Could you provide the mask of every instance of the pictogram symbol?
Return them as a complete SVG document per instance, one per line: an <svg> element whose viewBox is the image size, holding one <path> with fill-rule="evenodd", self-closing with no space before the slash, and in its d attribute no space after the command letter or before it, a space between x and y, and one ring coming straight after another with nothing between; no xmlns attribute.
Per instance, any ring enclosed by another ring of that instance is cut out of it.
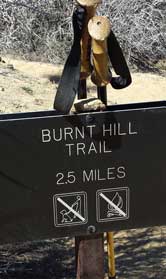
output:
<svg viewBox="0 0 166 279"><path fill-rule="evenodd" d="M74 192L72 193L58 194L54 195L53 199L54 217L54 223L56 227L61 226L69 226L85 224L88 222L88 215L87 200L87 196L86 192Z"/></svg>
<svg viewBox="0 0 166 279"><path fill-rule="evenodd" d="M98 190L96 196L96 203L97 221L100 222L104 222L121 220L128 219L129 217L129 188L127 187L120 187L122 188L118 188L102 189Z"/></svg>

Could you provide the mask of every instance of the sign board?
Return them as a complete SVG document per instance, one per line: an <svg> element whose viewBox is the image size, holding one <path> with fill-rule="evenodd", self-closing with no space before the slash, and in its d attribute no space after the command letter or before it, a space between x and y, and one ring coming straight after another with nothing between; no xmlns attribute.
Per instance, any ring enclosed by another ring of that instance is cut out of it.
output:
<svg viewBox="0 0 166 279"><path fill-rule="evenodd" d="M166 173L165 169L166 161L166 102L147 103L113 106L104 112L88 113L73 115L59 115L54 111L4 115L0 115L0 243L47 238L55 238L67 236L84 235L94 232L102 232L160 225L166 225Z"/></svg>

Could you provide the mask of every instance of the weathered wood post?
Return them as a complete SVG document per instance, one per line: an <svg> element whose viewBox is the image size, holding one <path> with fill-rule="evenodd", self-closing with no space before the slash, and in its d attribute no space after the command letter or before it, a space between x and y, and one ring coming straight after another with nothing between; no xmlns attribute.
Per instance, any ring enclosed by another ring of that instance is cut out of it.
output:
<svg viewBox="0 0 166 279"><path fill-rule="evenodd" d="M89 20L88 27L88 31L91 36L92 40L93 63L94 69L93 67L92 79L93 83L97 85L97 90L98 98L102 100L105 105L107 105L107 97L106 86L110 81L110 74L108 70L108 59L106 39L110 32L110 23L107 18L99 17L94 17ZM104 279L104 243L103 234L97 234L92 236L80 237L76 237L76 259L77 275L77 279ZM89 66L88 61L90 61L90 58L86 59L89 52L87 49L89 45L87 43L89 39L87 39L89 35L84 33L84 40L81 41L86 43L86 48L82 47L83 51L86 55L82 56L86 61L82 60L83 66L83 77L84 79L80 81L80 86L78 98L87 98L86 89L86 78L89 74ZM89 228L91 233L95 233L95 228Z"/></svg>
<svg viewBox="0 0 166 279"><path fill-rule="evenodd" d="M104 247L103 234L94 234L96 235L81 237L76 237L76 253L77 273L77 279L104 279Z"/></svg>
<svg viewBox="0 0 166 279"><path fill-rule="evenodd" d="M104 235L102 234L94 234L95 232L95 228L91 227L89 227L89 233L93 235L88 236L84 236L78 237L75 238L75 242L76 262L76 278L79 279L104 279ZM78 98L83 99L87 97L86 86L86 79L84 79L80 81L80 85Z"/></svg>

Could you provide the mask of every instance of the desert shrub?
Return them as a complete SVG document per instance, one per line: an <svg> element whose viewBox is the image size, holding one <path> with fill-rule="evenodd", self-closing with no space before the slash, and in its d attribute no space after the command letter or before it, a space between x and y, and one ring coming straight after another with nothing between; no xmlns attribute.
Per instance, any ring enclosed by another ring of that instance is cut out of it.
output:
<svg viewBox="0 0 166 279"><path fill-rule="evenodd" d="M69 3L67 6L64 1L60 0L55 1L53 0L0 0L0 40L1 50L8 52L17 53L29 58L35 56L50 61L60 62L65 57L66 51L69 47L72 36L71 33L71 12L73 5Z"/></svg>
<svg viewBox="0 0 166 279"><path fill-rule="evenodd" d="M72 0L10 0L0 0L0 40L1 52L12 53L18 54L30 59L36 59L59 63L63 63L66 56L70 49L72 38L72 30L71 17L74 5ZM113 29L122 47L129 62L135 63L140 67L145 67L149 64L166 57L166 19L166 4L165 0L107 0L103 1L98 13L109 16L111 20Z"/></svg>
<svg viewBox="0 0 166 279"><path fill-rule="evenodd" d="M125 53L129 61L138 64L138 66L146 67L148 64L152 64L158 60L166 58L166 0L134 0L112 0L109 5L105 2L101 8L101 13L107 12L112 22L112 27L118 38Z"/></svg>

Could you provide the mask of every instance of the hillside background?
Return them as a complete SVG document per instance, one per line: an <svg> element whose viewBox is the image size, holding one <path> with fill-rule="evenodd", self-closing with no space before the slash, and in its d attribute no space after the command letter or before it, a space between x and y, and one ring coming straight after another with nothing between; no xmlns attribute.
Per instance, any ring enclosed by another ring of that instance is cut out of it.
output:
<svg viewBox="0 0 166 279"><path fill-rule="evenodd" d="M41 61L56 63L63 63L71 46L72 36L72 30L71 15L76 1L70 0L0 0L0 40L1 54L13 54L21 56L27 59ZM140 69L151 69L166 58L166 0L105 0L98 10L98 13L109 17L112 24L112 28L116 35L126 56L128 62Z"/></svg>

